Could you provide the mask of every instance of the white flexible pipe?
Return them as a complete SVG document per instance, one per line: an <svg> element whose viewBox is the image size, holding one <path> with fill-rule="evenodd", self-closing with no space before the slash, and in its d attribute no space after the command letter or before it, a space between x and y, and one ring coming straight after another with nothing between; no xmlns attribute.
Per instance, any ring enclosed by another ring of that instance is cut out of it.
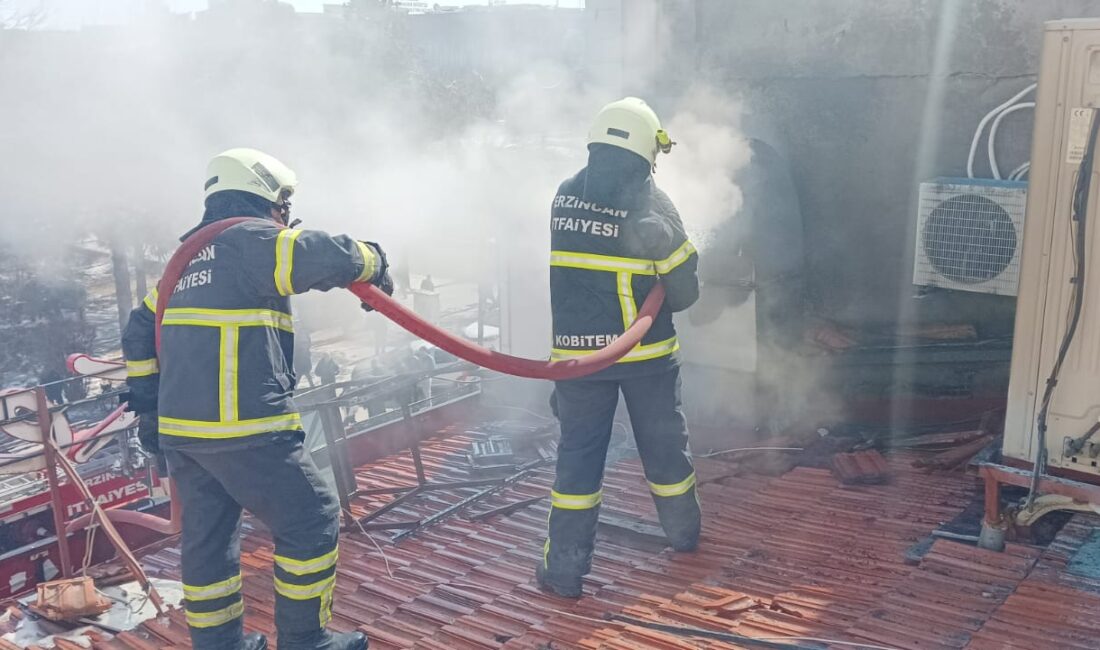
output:
<svg viewBox="0 0 1100 650"><path fill-rule="evenodd" d="M967 171L969 178L974 178L974 162L979 142L987 124L1001 112L1017 103L1025 96L1036 88L1038 84L1032 84L1001 105L994 109L982 119L977 128L973 137L968 158Z"/></svg>
<svg viewBox="0 0 1100 650"><path fill-rule="evenodd" d="M1025 175L1030 171L1030 162L1025 162L1010 174L1009 179L1015 181L1022 180Z"/></svg>
<svg viewBox="0 0 1100 650"><path fill-rule="evenodd" d="M1004 118L1011 114L1020 110L1030 109L1034 109L1036 105L1035 102L1026 102L1013 105L999 113L993 122L988 138L988 154L991 170L995 179L1001 180L1000 170L996 160L995 145L996 147L996 137L1000 124Z"/></svg>

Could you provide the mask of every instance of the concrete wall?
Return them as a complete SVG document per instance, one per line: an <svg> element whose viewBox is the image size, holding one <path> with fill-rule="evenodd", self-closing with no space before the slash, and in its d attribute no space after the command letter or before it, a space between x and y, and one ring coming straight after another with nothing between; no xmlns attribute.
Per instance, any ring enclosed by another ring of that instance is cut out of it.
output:
<svg viewBox="0 0 1100 650"><path fill-rule="evenodd" d="M551 59L576 68L582 65L584 54L583 23L584 15L581 10L534 6L504 7L488 10L430 14L410 16L402 25L410 41L414 43L428 65L448 70L474 70L483 75L498 75L503 78L520 74L534 62Z"/></svg>
<svg viewBox="0 0 1100 650"><path fill-rule="evenodd" d="M1006 334L1011 328L1015 300L977 294L941 292L916 300L911 282L916 191L920 181L943 175L964 176L968 148L976 125L987 112L1035 80L1043 21L1058 18L1100 16L1099 0L661 0L599 0L589 12L622 10L621 52L640 34L656 45L659 57L624 57L620 70L623 90L640 90L668 103L691 82L709 81L746 101L745 130L771 142L789 159L803 207L812 294L818 313L844 321L889 324L911 320L976 322L985 335ZM999 163L1010 170L1026 159L1030 148L1031 114L1022 111L1005 120L998 139ZM983 141L979 158L978 175L988 174Z"/></svg>

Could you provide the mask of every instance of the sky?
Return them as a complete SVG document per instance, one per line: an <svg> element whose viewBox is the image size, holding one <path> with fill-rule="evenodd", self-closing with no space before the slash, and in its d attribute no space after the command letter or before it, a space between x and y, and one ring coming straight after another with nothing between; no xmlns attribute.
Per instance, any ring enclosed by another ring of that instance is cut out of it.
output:
<svg viewBox="0 0 1100 650"><path fill-rule="evenodd" d="M18 8L30 8L41 6L46 9L48 17L45 27L57 29L75 29L85 24L115 23L124 21L143 5L159 1L155 0L0 0L0 5ZM320 12L323 4L339 4L341 0L280 0L294 6L299 12ZM159 0L164 2L175 11L186 12L206 9L207 0ZM438 0L441 4L454 5L487 5L489 0ZM560 0L559 7L583 7L585 0ZM513 4L527 3L553 5L556 0L509 0Z"/></svg>
<svg viewBox="0 0 1100 650"><path fill-rule="evenodd" d="M332 4L339 0L281 0L293 5L300 11L321 11L321 4ZM207 4L206 0L169 0L170 4L188 11L202 8ZM448 5L483 5L488 4L487 0L433 0ZM511 0L515 4L524 3L553 5L555 0ZM561 0L560 6L567 7L580 7L584 4L583 0Z"/></svg>

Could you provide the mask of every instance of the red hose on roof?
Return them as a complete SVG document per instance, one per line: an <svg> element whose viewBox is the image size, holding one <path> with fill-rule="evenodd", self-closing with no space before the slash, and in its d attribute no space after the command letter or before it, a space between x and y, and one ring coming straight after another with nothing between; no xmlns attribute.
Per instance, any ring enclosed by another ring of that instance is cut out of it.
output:
<svg viewBox="0 0 1100 650"><path fill-rule="evenodd" d="M565 380L583 377L605 369L619 360L639 344L649 329L664 300L664 289L659 283L654 287L643 304L634 323L624 333L607 347L580 358L560 361L534 360L512 356L482 347L434 326L369 283L356 283L347 288L358 298L411 333L464 360L495 371L518 377L553 380ZM174 287L191 260L225 230L250 219L250 217L236 217L215 222L198 230L180 246L169 261L158 286L167 289L159 292L156 313L156 344L159 352L161 321Z"/></svg>

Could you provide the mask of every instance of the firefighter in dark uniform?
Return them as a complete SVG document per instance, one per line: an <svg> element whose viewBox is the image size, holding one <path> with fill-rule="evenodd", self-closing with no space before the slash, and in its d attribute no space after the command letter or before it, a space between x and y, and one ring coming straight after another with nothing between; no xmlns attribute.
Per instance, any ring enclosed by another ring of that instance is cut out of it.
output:
<svg viewBox="0 0 1100 650"><path fill-rule="evenodd" d="M668 152L673 144L654 113L641 99L629 98L607 105L598 115L590 133L588 167L560 185L551 210L551 296L553 320L553 359L569 359L588 354L611 343L634 321L641 303L659 281L667 291L665 303L643 341L617 364L588 378L557 382L551 401L561 426L556 478L552 493L548 536L537 572L540 587L562 596L580 597L583 576L590 572L600 504L603 473L620 391L624 396L648 483L662 526L674 550L693 551L698 543L701 519L685 421L681 408L678 345L671 314L691 307L700 294L697 274L698 256L669 197L654 184L652 173L658 152Z"/></svg>
<svg viewBox="0 0 1100 650"><path fill-rule="evenodd" d="M142 444L163 452L182 507L182 576L187 620L195 649L263 650L268 645L262 634L243 635L240 557L241 508L250 511L271 530L274 540L275 619L280 650L357 650L367 648L367 637L360 632L337 634L324 629L331 618L337 558L338 503L303 446L302 423L291 398L296 381L293 362L294 336L289 296L307 291L345 287L355 281L368 281L392 292L385 255L377 245L327 233L286 227L296 176L273 157L251 149L232 149L214 158L208 167L203 225L229 217L258 217L225 230L193 259L173 289L164 314L160 355L155 348L156 289L133 312L123 338L131 391L130 405L147 422L159 422L159 436L146 424Z"/></svg>

